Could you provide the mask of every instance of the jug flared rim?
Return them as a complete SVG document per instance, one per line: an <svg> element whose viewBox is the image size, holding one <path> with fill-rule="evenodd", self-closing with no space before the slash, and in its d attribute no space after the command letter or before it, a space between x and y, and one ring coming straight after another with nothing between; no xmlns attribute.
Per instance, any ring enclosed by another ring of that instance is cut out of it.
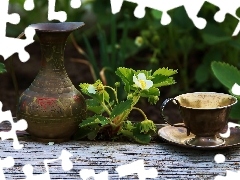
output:
<svg viewBox="0 0 240 180"><path fill-rule="evenodd" d="M86 24L83 22L66 22L54 23L48 22L50 23L38 23L29 25L29 27L31 27L35 29L36 31L45 32L67 32L75 30L80 28Z"/></svg>

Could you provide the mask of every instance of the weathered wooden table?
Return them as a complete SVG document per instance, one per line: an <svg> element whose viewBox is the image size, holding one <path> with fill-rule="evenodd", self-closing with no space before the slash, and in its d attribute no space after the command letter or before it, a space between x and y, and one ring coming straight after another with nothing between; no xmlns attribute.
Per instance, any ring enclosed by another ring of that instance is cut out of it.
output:
<svg viewBox="0 0 240 180"><path fill-rule="evenodd" d="M109 179L140 179L136 174L119 178L118 172L116 170L117 167L135 162L139 160L143 160L145 169L156 168L158 175L157 179L213 179L218 175L226 176L226 170L237 171L240 169L239 163L240 159L240 147L238 146L227 149L215 150L203 150L180 147L164 142L160 140L148 145L143 145L121 142L107 142L73 141L60 144L51 145L32 141L30 137L25 135L22 138L20 134L19 139L20 143L25 145L22 149L18 150L13 149L12 140L1 141L0 143L1 151L0 156L2 160L11 155L15 161L15 165L10 168L3 168L6 179L25 179L27 175L23 173L23 166L27 164L31 164L33 168L33 173L35 177L46 180L48 178L40 178L40 175L46 174L46 168L44 165L44 159L53 160L53 162L48 164L48 169L51 179L81 179L79 172L84 169L91 169L97 174L107 170ZM73 155L69 158L73 164L72 170L64 171L61 165L61 160L54 160L60 157L62 150L66 150ZM219 153L225 155L226 159L225 163L216 163L214 160L214 156Z"/></svg>

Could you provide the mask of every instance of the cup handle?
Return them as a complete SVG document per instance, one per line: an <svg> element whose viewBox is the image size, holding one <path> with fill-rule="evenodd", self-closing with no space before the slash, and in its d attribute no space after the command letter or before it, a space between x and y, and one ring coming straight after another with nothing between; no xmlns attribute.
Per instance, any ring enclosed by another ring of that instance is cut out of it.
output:
<svg viewBox="0 0 240 180"><path fill-rule="evenodd" d="M191 135L190 134L190 130L187 126L181 125L172 124L172 123L167 120L164 114L164 110L166 105L167 105L168 102L173 101L177 104L179 112L181 113L180 105L179 101L174 98L167 98L162 104L160 109L161 111L161 115L164 121L168 124L175 127L183 127L187 129L187 136Z"/></svg>

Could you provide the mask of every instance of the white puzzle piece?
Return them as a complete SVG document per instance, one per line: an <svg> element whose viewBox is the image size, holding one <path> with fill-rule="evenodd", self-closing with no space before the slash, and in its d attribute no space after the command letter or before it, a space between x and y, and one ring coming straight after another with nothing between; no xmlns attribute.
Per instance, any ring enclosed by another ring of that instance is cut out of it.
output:
<svg viewBox="0 0 240 180"><path fill-rule="evenodd" d="M161 24L163 25L167 25L171 22L171 18L167 12L171 10L177 8L181 6L184 6L187 13L189 17L193 22L196 27L200 29L204 29L205 28L207 23L206 19L197 16L198 13L202 7L205 1L213 4L221 9L215 14L214 19L218 22L223 22L227 13L232 15L239 20L240 18L236 15L236 11L240 6L240 1L232 0L207 0L209 1L203 0L198 0L193 2L192 0L137 0L125 0L126 1L131 2L137 4L136 8L134 12L135 17L139 18L143 18L145 15L145 8L147 7L153 9L158 10L162 12ZM124 0L116 0L111 0L111 6L113 15L114 14L120 12ZM237 35L240 29L240 22L233 33L234 36Z"/></svg>

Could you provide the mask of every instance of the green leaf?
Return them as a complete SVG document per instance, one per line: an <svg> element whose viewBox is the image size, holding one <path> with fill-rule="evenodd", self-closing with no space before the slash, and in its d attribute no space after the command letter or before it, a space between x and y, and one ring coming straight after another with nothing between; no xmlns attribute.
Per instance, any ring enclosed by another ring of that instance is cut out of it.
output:
<svg viewBox="0 0 240 180"><path fill-rule="evenodd" d="M137 73L136 71L135 76L140 73L146 74L145 75L147 80L148 79L150 78L148 77L151 77L150 80L152 77L151 78L152 71L150 70L151 71L143 70L137 70Z"/></svg>
<svg viewBox="0 0 240 180"><path fill-rule="evenodd" d="M236 119L240 120L240 110L239 112L240 106L240 101L239 101L234 105L232 106L230 114L230 118L235 119Z"/></svg>
<svg viewBox="0 0 240 180"><path fill-rule="evenodd" d="M213 62L212 61L211 66L213 73L218 80L225 86L229 89L233 88L232 87L235 83L240 84L240 71L235 67L226 63L222 62Z"/></svg>
<svg viewBox="0 0 240 180"><path fill-rule="evenodd" d="M172 85L176 83L174 79L172 78L174 77L169 77L161 75L156 75L155 74L154 79L152 79L154 88L155 87L159 87Z"/></svg>
<svg viewBox="0 0 240 180"><path fill-rule="evenodd" d="M100 80L97 80L94 84L82 83L80 85L81 91L85 94L89 96L95 100L99 102L103 102L104 101L109 102L110 97L108 93L105 89L104 86ZM96 91L96 93L95 94L91 93L88 92L88 88L91 84L92 85L95 87Z"/></svg>
<svg viewBox="0 0 240 180"><path fill-rule="evenodd" d="M91 117L89 117L81 122L79 125L80 127L84 127L98 124L100 123L100 120L95 116Z"/></svg>
<svg viewBox="0 0 240 180"><path fill-rule="evenodd" d="M126 84L124 87L124 90L128 93L129 93L131 88L130 84Z"/></svg>
<svg viewBox="0 0 240 180"><path fill-rule="evenodd" d="M201 34L204 41L206 43L210 45L212 45L220 43L231 40L232 38L231 36L227 35L225 31L224 32L223 28L219 28L219 26L214 23L210 22L209 22L205 29L203 29Z"/></svg>
<svg viewBox="0 0 240 180"><path fill-rule="evenodd" d="M91 131L90 134L89 132L87 136L89 140L94 140L96 137L99 131L100 130L93 130L95 131Z"/></svg>
<svg viewBox="0 0 240 180"><path fill-rule="evenodd" d="M87 89L89 85L88 83L80 83L79 87L80 87L82 92L85 93L87 92Z"/></svg>
<svg viewBox="0 0 240 180"><path fill-rule="evenodd" d="M121 102L113 108L112 112L110 116L110 118L116 117L117 116L121 114L125 111L132 108L131 107L131 106L133 102L132 100L127 100L123 102Z"/></svg>
<svg viewBox="0 0 240 180"><path fill-rule="evenodd" d="M92 126L97 125L99 124L104 125L108 123L109 123L109 121L106 117L98 115L93 115L95 116L89 117L85 120L84 120L78 125L81 127Z"/></svg>
<svg viewBox="0 0 240 180"><path fill-rule="evenodd" d="M167 76L171 76L178 73L177 70L170 69L166 68L160 68L154 72L153 75L153 76L160 75Z"/></svg>
<svg viewBox="0 0 240 180"><path fill-rule="evenodd" d="M92 99L88 99L86 100L87 108L87 109L97 114L100 114L104 112L104 108L102 107L100 103Z"/></svg>
<svg viewBox="0 0 240 180"><path fill-rule="evenodd" d="M0 73L2 73L6 72L5 65L2 63L0 63Z"/></svg>
<svg viewBox="0 0 240 180"><path fill-rule="evenodd" d="M132 69L121 67L119 67L116 71L116 75L118 75L121 79L125 85L133 84L133 82L134 70Z"/></svg>
<svg viewBox="0 0 240 180"><path fill-rule="evenodd" d="M231 37L229 36L218 36L211 34L202 34L203 39L207 44L212 45L223 42L231 40Z"/></svg>
<svg viewBox="0 0 240 180"><path fill-rule="evenodd" d="M128 130L124 130L126 129L122 130L121 130L118 135L122 134L124 136L128 138L133 138L133 132Z"/></svg>
<svg viewBox="0 0 240 180"><path fill-rule="evenodd" d="M148 134L140 133L140 132L139 128L135 128L133 131L133 137L136 142L143 144L148 144L151 140L151 136ZM139 126L139 122L138 125L136 126Z"/></svg>
<svg viewBox="0 0 240 180"><path fill-rule="evenodd" d="M152 87L147 90L142 90L140 94L141 97L158 96L160 95L160 92L158 88Z"/></svg>

